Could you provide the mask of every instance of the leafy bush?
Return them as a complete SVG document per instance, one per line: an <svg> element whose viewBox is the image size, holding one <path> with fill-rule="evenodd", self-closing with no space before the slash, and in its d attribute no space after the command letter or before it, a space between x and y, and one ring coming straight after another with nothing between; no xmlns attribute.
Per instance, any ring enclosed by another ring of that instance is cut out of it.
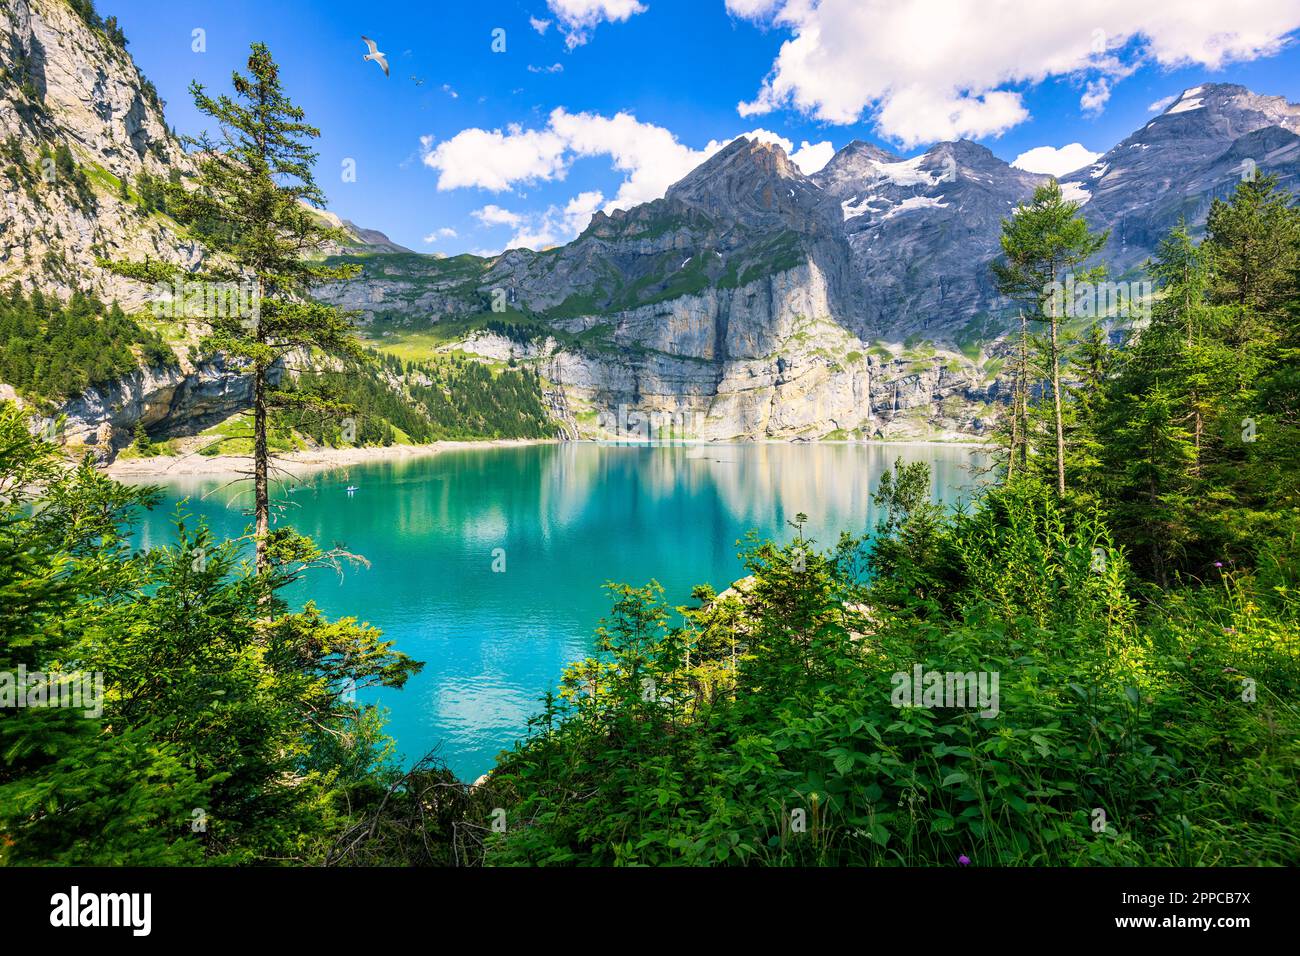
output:
<svg viewBox="0 0 1300 956"><path fill-rule="evenodd" d="M52 446L31 436L25 416L11 403L0 404L0 673L102 675L101 708L21 707L0 719L0 864L155 865L323 860L353 820L373 811L400 775L385 764L391 749L373 707L355 704L354 691L377 685L399 687L420 667L355 619L328 620L310 603L293 613L278 594L309 569L341 560L282 527L273 534L271 569L253 575L240 541L219 542L178 514L175 545L134 550L130 532L137 509L157 504L157 489L129 488L100 475L88 461L69 472Z"/></svg>
<svg viewBox="0 0 1300 956"><path fill-rule="evenodd" d="M918 472L899 469L883 485L881 505L889 512L874 543L847 537L823 555L800 537L783 547L751 540L743 557L753 575L723 599L702 588L676 627L657 587L616 587L613 614L597 635L601 655L570 668L560 697L547 700L530 739L502 757L491 784L508 798L509 827L487 841L488 863L954 865L962 858L984 865L1156 864L1297 864L1300 854L1293 836L1300 807L1300 716L1289 702L1300 689L1296 598L1249 575L1224 575L1221 588L1172 593L1159 606L1138 604L1136 583L1100 519L1072 514L1036 484L992 490L971 511L943 518L919 504L929 496ZM895 707L896 674L911 675L918 664L924 671L999 674L996 716L971 707ZM1242 700L1247 675L1260 691L1253 703Z"/></svg>

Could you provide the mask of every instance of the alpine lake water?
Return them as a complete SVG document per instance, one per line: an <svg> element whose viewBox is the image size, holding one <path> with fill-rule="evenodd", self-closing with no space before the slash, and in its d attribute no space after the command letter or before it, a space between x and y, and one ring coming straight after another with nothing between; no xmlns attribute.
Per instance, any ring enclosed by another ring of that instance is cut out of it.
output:
<svg viewBox="0 0 1300 956"><path fill-rule="evenodd" d="M295 606L310 598L330 616L354 616L373 625L426 667L401 690L381 689L369 697L388 710L388 729L407 765L433 749L465 781L490 769L497 754L522 738L544 692L556 689L564 666L592 653L594 628L611 607L606 582L642 585L655 578L672 606L687 603L693 585L709 582L720 591L744 574L736 544L751 528L774 540L789 541L796 513L808 515L804 531L820 549L832 547L843 529L860 535L877 523L870 495L896 458L930 464L934 500L951 507L977 489L986 451L954 445L823 443L694 444L577 443L450 449L434 454L324 471L276 486L280 518L325 547L340 544L371 562L338 575L321 569L294 585L286 596ZM239 537L249 526L250 486L209 477L160 480L167 498L143 518L137 540L142 548L175 542L174 509L182 500L192 526L202 517L218 537Z"/></svg>

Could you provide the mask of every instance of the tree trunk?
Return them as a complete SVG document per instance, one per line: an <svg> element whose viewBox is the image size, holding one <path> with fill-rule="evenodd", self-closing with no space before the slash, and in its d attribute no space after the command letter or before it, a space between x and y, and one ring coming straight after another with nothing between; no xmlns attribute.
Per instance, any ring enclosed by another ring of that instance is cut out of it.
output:
<svg viewBox="0 0 1300 956"><path fill-rule="evenodd" d="M1065 452L1065 444L1063 428L1063 414L1060 385L1059 364L1058 320L1053 306L1051 317L1051 358L1057 454L1057 473L1058 495L1063 497L1066 489L1064 456Z"/></svg>
<svg viewBox="0 0 1300 956"><path fill-rule="evenodd" d="M265 574L269 569L268 543L269 523L269 499L267 425L268 410L266 396L265 370L259 362L254 368L254 393L253 400L254 422L254 499L255 521L255 566L258 574Z"/></svg>
<svg viewBox="0 0 1300 956"><path fill-rule="evenodd" d="M1192 398L1194 421L1194 458L1191 469L1191 474L1196 478L1200 478L1201 464L1201 454L1203 430L1203 420L1200 403L1197 394L1193 391Z"/></svg>
<svg viewBox="0 0 1300 956"><path fill-rule="evenodd" d="M1030 470L1030 322L1021 309L1021 385L1016 399L1021 417L1021 446L1018 451L1021 456L1021 467L1024 472Z"/></svg>
<svg viewBox="0 0 1300 956"><path fill-rule="evenodd" d="M1011 431L1007 469L1007 481L1010 482L1014 477L1016 470L1016 458L1019 453L1021 440L1022 391L1027 371L1025 365L1025 318L1022 310L1020 314L1022 326L1018 360L1013 381L1013 398L1011 414Z"/></svg>

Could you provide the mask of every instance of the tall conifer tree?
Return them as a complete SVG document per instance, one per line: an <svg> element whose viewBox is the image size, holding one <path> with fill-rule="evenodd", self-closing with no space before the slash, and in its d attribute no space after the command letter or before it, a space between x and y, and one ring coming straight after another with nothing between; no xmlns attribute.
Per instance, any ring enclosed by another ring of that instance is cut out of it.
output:
<svg viewBox="0 0 1300 956"><path fill-rule="evenodd" d="M1020 303L1026 320L1045 324L1049 331L1046 363L1052 387L1053 415L1055 430L1057 492L1063 496L1066 492L1064 415L1060 372L1062 348L1060 326L1069 305L1061 294L1053 294L1052 285L1071 275L1077 283L1096 281L1105 274L1101 269L1081 271L1083 265L1100 251L1109 233L1093 234L1084 219L1078 215L1079 204L1065 200L1056 181L1052 180L1036 189L1030 202L1019 206L1013 215L1003 221L1001 242L1003 258L992 266L999 292Z"/></svg>

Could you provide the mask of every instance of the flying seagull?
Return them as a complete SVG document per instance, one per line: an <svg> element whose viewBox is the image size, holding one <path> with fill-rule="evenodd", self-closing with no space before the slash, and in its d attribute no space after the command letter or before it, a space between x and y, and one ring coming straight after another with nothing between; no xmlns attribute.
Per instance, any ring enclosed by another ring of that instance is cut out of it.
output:
<svg viewBox="0 0 1300 956"><path fill-rule="evenodd" d="M383 70L387 77L389 74L389 68L386 55L378 50L376 42L367 37L361 36L362 40L366 43L370 51L367 55L363 56L363 60L376 62Z"/></svg>

